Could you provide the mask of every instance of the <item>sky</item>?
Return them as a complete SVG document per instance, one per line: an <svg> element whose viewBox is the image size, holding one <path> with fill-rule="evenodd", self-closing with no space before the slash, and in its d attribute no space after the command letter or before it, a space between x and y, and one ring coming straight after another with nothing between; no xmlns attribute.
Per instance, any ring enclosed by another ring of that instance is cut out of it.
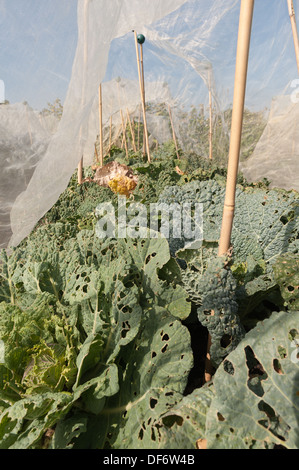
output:
<svg viewBox="0 0 299 470"><path fill-rule="evenodd" d="M58 97L64 102L72 72L72 67L77 45L77 0L0 0L0 79L5 83L5 98L12 103L27 101L33 108L41 110ZM248 78L248 95L254 104L268 104L271 100L272 96L285 90L293 79L298 77L286 0L256 0L255 4ZM236 42L230 37L236 37L238 25L238 4L232 16L224 17L220 23L218 41L209 45L211 57L217 62L215 69L215 78L218 87L224 93L228 93L228 101L232 99ZM193 70L189 66L185 69L182 61L173 62L173 55L167 58L157 44L147 41L144 46L145 58L145 68L148 80L158 77L168 77L175 94L181 86L180 93L186 92L186 82L190 84L189 95L196 94L197 81L192 81ZM112 41L106 80L116 77L125 71L129 78L137 78L136 61L133 42L130 37ZM299 26L299 0L295 0L294 4L298 17L297 22ZM192 33L186 21L188 40L192 42ZM178 79L180 73L191 80L185 82ZM177 26L184 34L182 16ZM165 72L165 64L169 58L169 70ZM130 70L126 69L127 63L132 63ZM182 12L187 11L187 6L183 6ZM231 46L226 46L226 39ZM127 48L127 40L131 42Z"/></svg>
<svg viewBox="0 0 299 470"><path fill-rule="evenodd" d="M77 44L77 0L0 0L0 78L5 84L5 96L11 103L27 101L34 108L41 109L57 98L64 100L68 87L71 75L73 62Z"/></svg>

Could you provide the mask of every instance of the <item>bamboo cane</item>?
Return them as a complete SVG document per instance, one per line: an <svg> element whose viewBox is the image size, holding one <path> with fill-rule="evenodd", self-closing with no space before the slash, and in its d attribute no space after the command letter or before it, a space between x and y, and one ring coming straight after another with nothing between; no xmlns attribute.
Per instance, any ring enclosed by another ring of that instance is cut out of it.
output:
<svg viewBox="0 0 299 470"><path fill-rule="evenodd" d="M109 139L109 155L111 150L112 144L112 114L110 117L110 124Z"/></svg>
<svg viewBox="0 0 299 470"><path fill-rule="evenodd" d="M241 5L238 42L237 51L235 79L235 85L232 116L231 131L230 146L228 164L226 192L223 214L223 218L219 246L219 257L227 252L230 246L230 242L235 206L235 196L240 150L245 97L250 41L252 21L254 5L254 0L242 0Z"/></svg>
<svg viewBox="0 0 299 470"><path fill-rule="evenodd" d="M292 29L294 42L296 59L298 71L298 75L299 73L299 44L298 33L297 29L295 13L293 4L293 0L287 0L289 13Z"/></svg>
<svg viewBox="0 0 299 470"><path fill-rule="evenodd" d="M227 181L225 198L220 239L219 241L218 256L222 256L229 250L231 241L231 235L235 206L235 196L240 150L245 97L247 76L248 62L252 22L254 6L254 0L241 0L238 38L236 62L235 79L231 132L229 155L227 175ZM209 334L206 362L205 382L211 380L211 369L210 352L211 338Z"/></svg>
<svg viewBox="0 0 299 470"><path fill-rule="evenodd" d="M151 158L150 154L147 127L146 117L145 102L145 96L142 78L141 73L141 68L139 58L139 53L138 46L137 35L136 31L134 31L135 41L136 51L137 63L139 80L140 90L141 99L143 115L143 120L145 136L146 150L147 150L148 162L151 162Z"/></svg>
<svg viewBox="0 0 299 470"><path fill-rule="evenodd" d="M137 146L139 151L140 147L140 129L141 113L141 105L139 105L139 111L138 126L138 144Z"/></svg>
<svg viewBox="0 0 299 470"><path fill-rule="evenodd" d="M99 157L96 144L95 142L95 151L96 159L96 163L99 163Z"/></svg>
<svg viewBox="0 0 299 470"><path fill-rule="evenodd" d="M176 150L177 158L180 159L178 149L177 141L175 132L173 122L171 109L169 104L168 106L169 115L170 119L171 125L173 137L173 139L175 146Z"/></svg>
<svg viewBox="0 0 299 470"><path fill-rule="evenodd" d="M209 159L212 160L213 149L212 148L212 100L211 81L211 72L209 69L209 127L210 125L209 134Z"/></svg>
<svg viewBox="0 0 299 470"><path fill-rule="evenodd" d="M100 144L100 157L99 155L100 162L100 166L103 166L103 131L102 112L102 86L100 83L99 88L99 126Z"/></svg>
<svg viewBox="0 0 299 470"><path fill-rule="evenodd" d="M78 184L80 185L82 184L83 174L83 157L82 157L78 165Z"/></svg>
<svg viewBox="0 0 299 470"><path fill-rule="evenodd" d="M122 130L123 134L122 139L121 148L123 149L125 145L125 141L127 145L127 118L127 116L125 121L123 120L122 126Z"/></svg>
<svg viewBox="0 0 299 470"><path fill-rule="evenodd" d="M135 139L134 133L132 128L132 124L131 122L129 112L127 107L126 111L127 113L127 117L130 129L132 140L132 144L134 152L136 152L136 148Z"/></svg>
<svg viewBox="0 0 299 470"><path fill-rule="evenodd" d="M140 44L140 59L141 73L142 81L143 97L144 105L145 103L145 85L144 74L144 70L143 51L143 44ZM143 154L146 155L146 146L145 131L145 127L143 130Z"/></svg>
<svg viewBox="0 0 299 470"><path fill-rule="evenodd" d="M126 156L128 159L128 150L126 136L126 125L124 124L124 120L122 110L120 110L121 119L122 125L123 135L124 144L125 146ZM127 122L126 123L127 125Z"/></svg>
<svg viewBox="0 0 299 470"><path fill-rule="evenodd" d="M84 0L84 42L83 57L84 65L82 69L82 78L83 82L82 84L81 103L81 107L83 107L85 103L86 95L85 86L86 88L86 76L88 52L87 33L88 27L89 5L89 0ZM83 172L83 154L78 165L78 184L82 184ZM82 132L82 124L79 130L79 141L81 146Z"/></svg>

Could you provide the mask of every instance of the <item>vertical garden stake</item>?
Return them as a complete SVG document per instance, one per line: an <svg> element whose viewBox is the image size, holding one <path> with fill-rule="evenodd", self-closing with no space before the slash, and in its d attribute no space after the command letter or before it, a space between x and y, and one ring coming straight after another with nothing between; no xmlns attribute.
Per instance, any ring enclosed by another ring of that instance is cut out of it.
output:
<svg viewBox="0 0 299 470"><path fill-rule="evenodd" d="M99 126L100 144L100 166L103 166L103 133L102 114L102 86L100 83L99 88Z"/></svg>
<svg viewBox="0 0 299 470"><path fill-rule="evenodd" d="M145 37L142 35L138 35L137 38L138 42L140 46L140 59L141 73L142 83L143 97L144 107L145 105L145 89L144 70L143 51L143 42L145 41ZM145 131L145 127L143 130L143 154L146 155L146 146Z"/></svg>
<svg viewBox="0 0 299 470"><path fill-rule="evenodd" d="M293 0L287 0L288 4L289 15L290 17L293 35L295 50L297 65L298 71L298 75L299 73L299 42L297 28L295 14L293 3Z"/></svg>
<svg viewBox="0 0 299 470"><path fill-rule="evenodd" d="M139 57L138 43L144 44L145 39L143 35L138 35L138 39L136 31L132 31L134 32L135 40L136 51L137 63L139 80L140 90L141 99L143 115L144 130L145 136L145 141L148 159L148 162L151 162L150 152L149 148L149 144L147 128L146 116L145 103L145 94L142 77L141 73L141 69Z"/></svg>
<svg viewBox="0 0 299 470"><path fill-rule="evenodd" d="M125 124L124 122L122 110L120 110L121 119L123 134L123 141L125 146L126 156L128 159L128 150L126 136L126 132L127 120Z"/></svg>
<svg viewBox="0 0 299 470"><path fill-rule="evenodd" d="M229 250L231 242L231 236L235 206L235 197L239 160L245 97L248 63L252 22L254 6L254 0L241 0L238 39L236 60L235 81L230 142L229 157L228 162L226 190L218 252L218 256L222 256ZM211 380L211 371L210 350L211 338L209 334L207 354L206 360L205 381Z"/></svg>
<svg viewBox="0 0 299 470"><path fill-rule="evenodd" d="M212 100L211 81L211 71L210 68L208 73L209 89L209 127L210 125L209 132L209 159L212 160L212 152L213 154L212 145L212 121Z"/></svg>
<svg viewBox="0 0 299 470"><path fill-rule="evenodd" d="M78 165L78 184L80 185L82 184L83 174L83 157L82 157Z"/></svg>
<svg viewBox="0 0 299 470"><path fill-rule="evenodd" d="M110 117L110 124L109 139L109 155L110 155L112 144L112 114Z"/></svg>
<svg viewBox="0 0 299 470"><path fill-rule="evenodd" d="M169 116L170 118L171 125L173 137L174 145L175 143L176 153L178 160L180 159L179 155L177 142L174 128L172 116L170 105L168 105Z"/></svg>
<svg viewBox="0 0 299 470"><path fill-rule="evenodd" d="M135 137L131 122L129 112L127 107L126 111L127 113L127 117L130 129L132 140L132 144L134 152L136 152Z"/></svg>

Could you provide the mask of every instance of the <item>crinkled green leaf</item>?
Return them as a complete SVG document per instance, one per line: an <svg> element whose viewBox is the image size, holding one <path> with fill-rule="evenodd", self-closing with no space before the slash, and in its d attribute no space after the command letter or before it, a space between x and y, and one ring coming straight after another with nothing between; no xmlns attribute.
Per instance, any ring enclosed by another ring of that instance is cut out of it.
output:
<svg viewBox="0 0 299 470"><path fill-rule="evenodd" d="M0 448L5 449L28 449L35 445L41 438L46 429L52 426L68 412L72 398L71 394L65 393L46 393L39 394L20 400L0 414Z"/></svg>
<svg viewBox="0 0 299 470"><path fill-rule="evenodd" d="M183 320L189 316L191 309L191 304L187 302L188 296L186 292L179 283L180 280L171 281L159 276L159 271L170 261L170 254L166 238L158 237L160 238L152 238L142 239L134 241L130 239L123 240L123 244L126 252L130 253L133 263L139 270L141 274L140 282L143 289L142 303L145 300L150 303L154 302L155 304L167 309L170 314Z"/></svg>
<svg viewBox="0 0 299 470"><path fill-rule="evenodd" d="M213 385L209 384L194 390L191 394L186 396L176 405L161 418L161 427L160 431L161 439L161 449L164 441L164 449L189 449L191 450L196 448L196 441L200 439L204 439L205 435L206 416L212 400L214 396Z"/></svg>
<svg viewBox="0 0 299 470"><path fill-rule="evenodd" d="M206 436L209 448L213 449L226 448L238 449L255 448L261 449L272 448L276 445L291 449L297 449L299 445L298 413L299 409L299 364L297 354L299 331L299 311L287 312L273 312L270 318L260 323L248 333L238 346L224 361L217 370L213 380L216 395L213 400L207 416L206 429Z"/></svg>
<svg viewBox="0 0 299 470"><path fill-rule="evenodd" d="M229 268L225 257L217 257L204 260L201 256L202 251L193 258L187 257L188 261L187 268L181 272L184 286L190 297L197 307L197 313L200 323L207 328L211 337L211 343L210 354L213 365L217 367L223 359L226 356L235 348L245 334L245 331L240 321L238 314L238 305L236 301L236 282ZM180 257L182 252L178 252Z"/></svg>
<svg viewBox="0 0 299 470"><path fill-rule="evenodd" d="M281 293L287 307L292 310L299 310L299 254L287 253L277 258L276 262L273 266L274 277L276 281L280 288Z"/></svg>
<svg viewBox="0 0 299 470"><path fill-rule="evenodd" d="M108 401L108 407L104 413L110 413L111 424L117 423L116 427L112 426L109 442L116 448L157 448L161 447L158 423L161 417L182 399L189 372L193 363L189 332L178 320L169 316L164 309L158 307L148 311L145 315L140 331L133 343L129 345L123 353L123 375L120 381L120 393Z"/></svg>

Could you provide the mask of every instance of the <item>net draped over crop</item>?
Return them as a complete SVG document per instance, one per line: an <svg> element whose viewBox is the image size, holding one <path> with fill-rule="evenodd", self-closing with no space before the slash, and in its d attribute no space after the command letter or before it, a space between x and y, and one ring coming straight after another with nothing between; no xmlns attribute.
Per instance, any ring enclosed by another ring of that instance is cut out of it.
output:
<svg viewBox="0 0 299 470"><path fill-rule="evenodd" d="M125 123L128 115L135 128L142 118L133 29L146 37L143 47L145 82L146 113L150 148L173 139L169 110L180 149L202 157L209 157L209 120L211 115L212 128L213 158L227 164L240 5L237 0L145 0L141 2L134 0L80 0L62 5L56 0L46 3L33 0L27 2L3 0L0 4L1 43L5 44L0 56L1 69L0 78L5 86L5 95L0 106L0 153L2 176L0 183L0 247L16 246L29 234L40 219L55 203L66 187L82 156L85 166L92 164L99 139L99 85L102 84L104 153L112 142L121 142L121 110ZM286 2L275 0L257 0L255 4L249 61L240 168L249 182L268 178L272 186L298 190L299 85L291 26ZM47 108L47 102L55 103L56 98L62 99L63 112L59 102ZM299 1L295 0L294 7L299 13Z"/></svg>

